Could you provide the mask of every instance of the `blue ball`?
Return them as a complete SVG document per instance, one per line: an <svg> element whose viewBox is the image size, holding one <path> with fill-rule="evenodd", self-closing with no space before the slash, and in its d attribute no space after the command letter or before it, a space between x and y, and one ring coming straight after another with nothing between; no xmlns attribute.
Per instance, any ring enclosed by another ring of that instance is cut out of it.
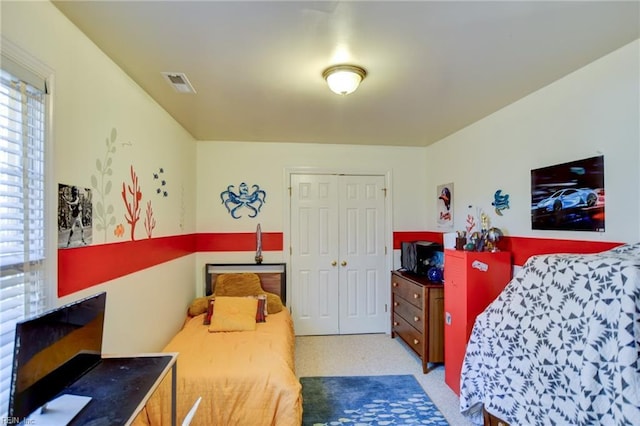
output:
<svg viewBox="0 0 640 426"><path fill-rule="evenodd" d="M430 281L437 282L441 282L443 279L443 272L441 268L435 267L431 267L427 272L427 276Z"/></svg>

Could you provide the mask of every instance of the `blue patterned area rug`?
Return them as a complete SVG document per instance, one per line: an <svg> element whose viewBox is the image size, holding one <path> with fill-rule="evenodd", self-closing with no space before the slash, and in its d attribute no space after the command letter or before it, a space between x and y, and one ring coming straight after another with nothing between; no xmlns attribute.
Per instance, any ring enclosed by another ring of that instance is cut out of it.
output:
<svg viewBox="0 0 640 426"><path fill-rule="evenodd" d="M303 426L364 425L413 425L448 425L447 421L427 395L413 375L387 375L381 376L306 377L301 378L303 401Z"/></svg>

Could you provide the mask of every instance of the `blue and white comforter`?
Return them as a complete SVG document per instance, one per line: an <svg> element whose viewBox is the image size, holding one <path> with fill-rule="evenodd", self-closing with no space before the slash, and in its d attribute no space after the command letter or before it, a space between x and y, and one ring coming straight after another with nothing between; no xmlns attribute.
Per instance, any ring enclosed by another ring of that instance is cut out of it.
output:
<svg viewBox="0 0 640 426"><path fill-rule="evenodd" d="M496 300L477 318L468 346L462 370L460 402L461 412L475 424L482 424L482 405L488 411L513 425L623 425L640 424L640 243L592 255L565 254L532 256Z"/></svg>

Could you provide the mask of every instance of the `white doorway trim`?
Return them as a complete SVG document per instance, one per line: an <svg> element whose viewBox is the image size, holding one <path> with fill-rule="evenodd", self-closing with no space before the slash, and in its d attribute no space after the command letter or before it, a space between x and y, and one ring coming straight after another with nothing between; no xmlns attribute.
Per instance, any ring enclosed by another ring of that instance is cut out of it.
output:
<svg viewBox="0 0 640 426"><path fill-rule="evenodd" d="M283 260L286 264L286 270L287 278L286 287L287 295L293 295L291 285L291 228L291 202L290 191L291 175L296 174L370 175L375 175L384 176L386 192L385 203L385 245L386 249L385 258L385 267L389 274L393 267L393 204L392 199L393 195L392 190L392 170L377 170L349 168L327 168L305 167L288 167L284 169L283 178L283 241ZM292 298L288 297L289 301L288 306L291 312ZM387 300L388 312L391 311L389 306L390 300ZM390 333L390 321L389 321L387 333Z"/></svg>

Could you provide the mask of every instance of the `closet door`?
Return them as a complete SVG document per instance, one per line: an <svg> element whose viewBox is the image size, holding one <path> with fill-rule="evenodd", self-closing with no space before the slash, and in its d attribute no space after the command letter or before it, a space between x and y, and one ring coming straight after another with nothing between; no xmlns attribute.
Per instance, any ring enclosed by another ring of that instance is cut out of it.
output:
<svg viewBox="0 0 640 426"><path fill-rule="evenodd" d="M339 334L338 301L339 296L338 289L339 271L337 264L339 255L338 242L338 175L299 175L291 175L291 275L292 309L296 334L303 335Z"/></svg>
<svg viewBox="0 0 640 426"><path fill-rule="evenodd" d="M291 257L292 311L297 335L343 334L385 332L388 323L386 258L384 236L385 193L383 176L303 175L291 175Z"/></svg>
<svg viewBox="0 0 640 426"><path fill-rule="evenodd" d="M388 272L385 267L385 240L384 236L385 226L384 216L385 208L385 180L383 176L340 176L339 183L339 308L339 324L340 334L350 334L384 332L389 321L389 315L386 311L388 292Z"/></svg>

